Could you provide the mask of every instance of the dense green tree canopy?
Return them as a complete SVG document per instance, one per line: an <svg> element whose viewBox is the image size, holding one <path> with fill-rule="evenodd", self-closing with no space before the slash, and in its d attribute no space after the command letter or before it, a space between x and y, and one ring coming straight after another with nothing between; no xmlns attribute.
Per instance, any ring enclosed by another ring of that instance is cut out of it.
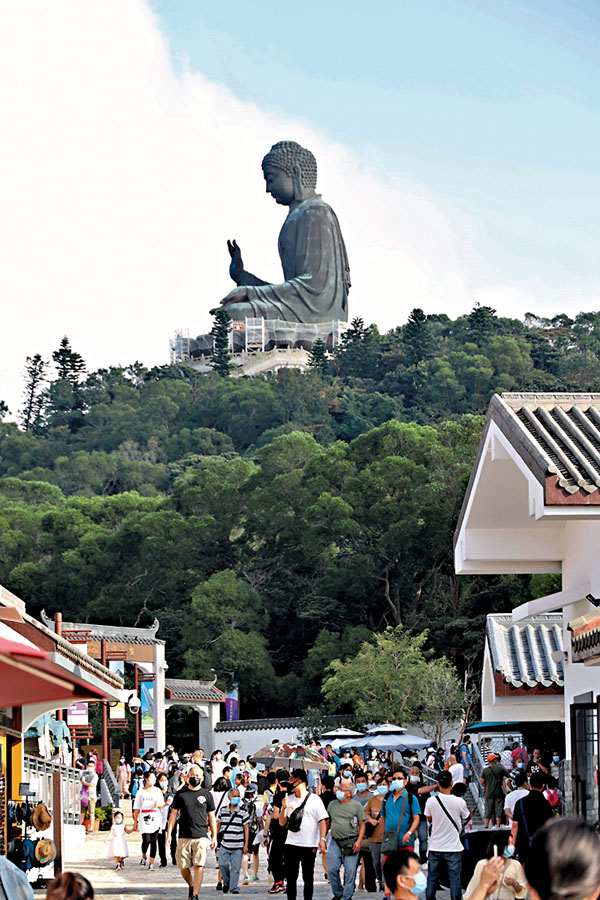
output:
<svg viewBox="0 0 600 900"><path fill-rule="evenodd" d="M239 680L244 714L265 715L323 707L322 685L332 659L344 665L391 628L406 636L423 635L422 648L474 680L481 665L485 616L536 594L540 584L520 577L455 577L453 568L452 537L490 397L497 390L600 390L600 313L548 319L527 315L524 322L497 317L491 308L481 307L455 320L413 310L406 324L384 334L356 318L333 354L318 346L308 372L288 371L261 379L203 376L185 365L147 369L138 363L89 372L66 338L53 356L53 376L34 352L27 362L26 411L20 428L0 405L0 581L27 601L31 612L62 610L66 618L134 625L160 619L171 675L218 676L220 685ZM454 678L452 669L437 672L441 680Z"/></svg>

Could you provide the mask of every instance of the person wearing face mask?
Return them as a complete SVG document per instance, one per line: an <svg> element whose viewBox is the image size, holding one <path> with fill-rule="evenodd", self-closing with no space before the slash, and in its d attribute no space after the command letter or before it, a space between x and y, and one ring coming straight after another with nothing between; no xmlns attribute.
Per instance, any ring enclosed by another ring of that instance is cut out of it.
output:
<svg viewBox="0 0 600 900"><path fill-rule="evenodd" d="M368 892L376 892L377 889L376 880L370 849L370 845L365 833L360 850L358 891L365 889ZM353 798L360 803L365 811L370 798L373 794L368 782L368 777L367 773L360 770L355 774L355 780L356 790Z"/></svg>
<svg viewBox="0 0 600 900"><path fill-rule="evenodd" d="M90 758L86 767L81 774L81 793L82 819L89 818L89 830L93 830L95 815L95 809L97 801L97 792L99 777L96 771L96 766L94 758Z"/></svg>
<svg viewBox="0 0 600 900"><path fill-rule="evenodd" d="M264 846L269 846L268 857L268 867L274 882L267 893L272 894L285 892L285 876L284 857L285 843L287 835L287 828L280 825L279 820L283 803L286 796L286 790L289 776L287 770L282 769L268 775L268 782L270 787L271 799L264 825Z"/></svg>
<svg viewBox="0 0 600 900"><path fill-rule="evenodd" d="M335 900L352 900L359 857L365 830L365 815L363 805L352 796L354 788L351 781L342 781L336 791L336 800L331 802L327 811L330 819L331 841L328 852L328 866L329 878ZM342 865L344 870L344 880L343 885L340 875ZM362 777L366 788L366 779Z"/></svg>
<svg viewBox="0 0 600 900"><path fill-rule="evenodd" d="M426 883L426 877L422 871L418 856L411 850L401 849L388 855L383 867L384 878L394 900L414 900L414 897L421 895L425 889Z"/></svg>
<svg viewBox="0 0 600 900"><path fill-rule="evenodd" d="M117 807L113 811L113 822L109 837L110 841L107 853L108 858L114 858L115 862L115 868L120 869L124 867L124 860L129 856L127 844L125 837L125 832L130 833L131 829L126 828L124 821L124 817L123 810Z"/></svg>
<svg viewBox="0 0 600 900"><path fill-rule="evenodd" d="M512 765L513 769L525 770L528 762L528 754L525 746L516 742L511 754Z"/></svg>
<svg viewBox="0 0 600 900"><path fill-rule="evenodd" d="M301 866L304 884L304 900L312 900L314 883L314 870L317 851L323 852L326 848L326 836L328 814L319 796L308 792L306 772L302 769L293 769L289 776L287 797L283 798L279 819L280 826L287 826L284 858L287 884L287 900L296 900L299 871Z"/></svg>
<svg viewBox="0 0 600 900"><path fill-rule="evenodd" d="M554 750L552 755L550 763L550 776L558 781L560 774L560 765L561 757L558 751Z"/></svg>
<svg viewBox="0 0 600 900"><path fill-rule="evenodd" d="M162 792L156 785L156 775L150 770L145 774L143 787L136 793L133 808L134 831L140 831L142 835L142 855L139 865L146 866L148 850L149 852L149 870L154 870L154 863L156 856L158 835L161 827L161 809L164 805L164 800Z"/></svg>
<svg viewBox="0 0 600 900"><path fill-rule="evenodd" d="M335 787L338 787L342 780L351 781L353 780L353 767L352 760L346 756L340 760L337 777L335 779Z"/></svg>
<svg viewBox="0 0 600 900"><path fill-rule="evenodd" d="M165 839L167 844L171 842L171 836L176 821L178 821L178 837L176 853L176 863L180 870L182 877L188 886L188 900L197 900L202 881L208 850L215 848L217 831L214 800L211 792L202 787L202 769L194 765L189 770L186 785L175 794L170 809Z"/></svg>
<svg viewBox="0 0 600 900"><path fill-rule="evenodd" d="M164 772L159 775L157 784L162 794L164 802L164 806L160 808L161 818L161 825L157 839L158 849L160 860L160 868L168 866L166 852L167 845L166 836L169 813L173 798L173 795L169 788L168 774Z"/></svg>
<svg viewBox="0 0 600 900"><path fill-rule="evenodd" d="M440 793L428 799L425 808L426 817L431 826L431 832L429 840L426 900L435 900L441 869L446 868L449 875L451 900L462 900L461 872L464 847L460 838L463 827L471 817L464 798L451 795L452 777L449 771L438 773L437 780Z"/></svg>
<svg viewBox="0 0 600 900"><path fill-rule="evenodd" d="M229 803L219 811L217 823L217 835L219 847L218 854L218 860L222 883L222 893L239 894L239 880L243 857L249 851L249 817L248 812L242 804L242 799L238 788L233 787L228 793Z"/></svg>
<svg viewBox="0 0 600 900"><path fill-rule="evenodd" d="M382 857L381 846L384 830L385 821L382 817L383 804L389 789L385 780L381 780L377 786L375 794L369 797L365 810L366 826L365 833L367 837L375 876L379 890L383 890Z"/></svg>
<svg viewBox="0 0 600 900"><path fill-rule="evenodd" d="M130 797L131 768L126 761L125 757L121 757L116 772L117 782L122 796L126 799Z"/></svg>
<svg viewBox="0 0 600 900"><path fill-rule="evenodd" d="M373 775L379 772L380 766L380 762L378 752L374 747L369 752L369 757L368 757L366 766L368 771Z"/></svg>
<svg viewBox="0 0 600 900"><path fill-rule="evenodd" d="M490 839L485 858L478 861L471 879L464 894L464 900L469 900L479 884L482 871L488 860L497 855L503 859L503 867L498 884L495 889L492 896L493 900L524 900L527 894L527 883L521 864L514 857L514 841L510 832L500 831Z"/></svg>
<svg viewBox="0 0 600 900"><path fill-rule="evenodd" d="M390 787L391 791L387 795L383 806L384 836L382 843L382 852L384 856L393 849L402 848L413 850L420 818L420 809L418 799L406 791L406 779L403 771L398 769L393 772ZM395 842L392 838L395 833ZM392 840L395 845L391 846Z"/></svg>
<svg viewBox="0 0 600 900"><path fill-rule="evenodd" d="M416 797L419 803L420 813L420 819L417 831L419 842L419 855L421 864L425 864L427 860L428 834L428 824L425 815L425 806L430 793L437 789L437 785L425 785L424 782L420 765L413 765L409 771L407 787L408 792Z"/></svg>

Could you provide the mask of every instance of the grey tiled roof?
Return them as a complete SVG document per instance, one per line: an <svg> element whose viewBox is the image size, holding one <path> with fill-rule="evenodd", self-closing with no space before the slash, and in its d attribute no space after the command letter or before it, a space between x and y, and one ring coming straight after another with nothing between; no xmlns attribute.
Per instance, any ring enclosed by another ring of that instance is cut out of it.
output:
<svg viewBox="0 0 600 900"><path fill-rule="evenodd" d="M553 651L563 650L562 621L562 613L552 613L530 617L514 623L510 614L492 614L487 616L486 632L494 671L501 674L506 682L516 688L525 687L564 687L564 672L562 662L555 662L551 655Z"/></svg>
<svg viewBox="0 0 600 900"><path fill-rule="evenodd" d="M211 682L179 679L165 679L165 698L175 700L210 701L225 702L225 694Z"/></svg>
<svg viewBox="0 0 600 900"><path fill-rule="evenodd" d="M217 724L215 730L218 732L234 732L256 730L264 730L294 728L299 728L305 726L305 719L302 717L283 717L229 721L223 721ZM328 728L344 724L355 722L355 716L345 714L338 716L325 716L322 723Z"/></svg>
<svg viewBox="0 0 600 900"><path fill-rule="evenodd" d="M504 406L516 429L531 445L532 449L548 473L557 475L559 485L567 492L574 493L580 489L590 493L597 491L600 486L600 393L505 393L493 398L491 409L500 403Z"/></svg>
<svg viewBox="0 0 600 900"><path fill-rule="evenodd" d="M63 622L62 627L66 638L72 640L79 633L86 636L91 640L107 640L117 643L121 642L132 644L149 645L165 642L155 637L159 627L159 623L157 619L150 628L140 628L82 623Z"/></svg>

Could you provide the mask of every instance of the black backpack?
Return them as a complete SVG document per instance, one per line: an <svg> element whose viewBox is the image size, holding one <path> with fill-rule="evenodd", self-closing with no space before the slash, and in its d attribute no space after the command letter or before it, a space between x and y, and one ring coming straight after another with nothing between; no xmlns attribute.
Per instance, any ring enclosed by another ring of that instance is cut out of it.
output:
<svg viewBox="0 0 600 900"><path fill-rule="evenodd" d="M249 834L252 835L257 833L259 825L255 802L252 800L244 802L244 806L249 817L248 825L249 827Z"/></svg>

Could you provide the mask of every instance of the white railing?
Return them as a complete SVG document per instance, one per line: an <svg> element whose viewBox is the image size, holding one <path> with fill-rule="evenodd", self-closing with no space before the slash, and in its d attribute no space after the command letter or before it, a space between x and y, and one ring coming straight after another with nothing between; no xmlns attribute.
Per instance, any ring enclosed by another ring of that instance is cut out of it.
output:
<svg viewBox="0 0 600 900"><path fill-rule="evenodd" d="M80 771L74 768L57 763L51 762L25 754L23 764L23 781L29 783L31 791L35 792L35 797L31 798L33 804L43 802L52 810L53 802L53 773L60 772L62 798L63 820L65 824L80 824L80 813L81 809L80 800Z"/></svg>

